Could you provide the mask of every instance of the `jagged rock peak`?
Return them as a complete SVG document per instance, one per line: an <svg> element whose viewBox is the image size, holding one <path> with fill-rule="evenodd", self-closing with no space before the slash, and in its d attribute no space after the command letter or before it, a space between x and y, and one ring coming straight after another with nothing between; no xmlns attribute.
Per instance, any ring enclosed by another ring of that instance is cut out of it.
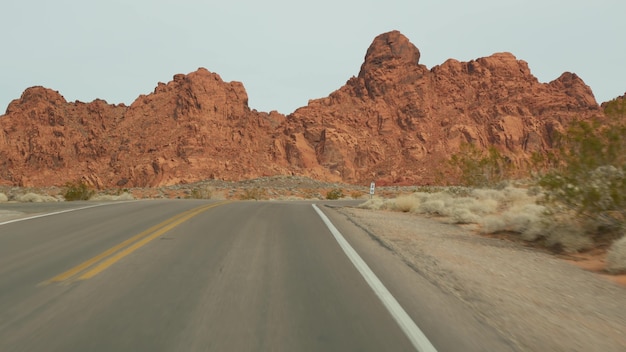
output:
<svg viewBox="0 0 626 352"><path fill-rule="evenodd" d="M25 89L20 98L12 101L7 107L6 114L13 112L19 111L28 106L35 104L49 104L58 105L67 103L64 97L57 91L40 86L36 86Z"/></svg>
<svg viewBox="0 0 626 352"><path fill-rule="evenodd" d="M366 54L364 63L361 68L361 75L365 71L372 68L381 68L398 65L402 66L407 64L412 65L419 65L420 53L417 47L409 41L410 40L398 31L395 30L390 32L384 33L376 37L368 49Z"/></svg>

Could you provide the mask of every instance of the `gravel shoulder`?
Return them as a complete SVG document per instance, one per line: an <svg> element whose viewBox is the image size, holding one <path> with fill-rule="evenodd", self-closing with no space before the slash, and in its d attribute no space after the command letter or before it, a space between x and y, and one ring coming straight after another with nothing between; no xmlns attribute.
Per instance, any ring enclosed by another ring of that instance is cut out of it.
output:
<svg viewBox="0 0 626 352"><path fill-rule="evenodd" d="M412 214L344 207L338 210L369 233L373 237L391 250L416 272L445 292L453 295L470 308L482 320L496 329L522 351L626 351L626 288L558 258L511 241L476 235L471 229Z"/></svg>

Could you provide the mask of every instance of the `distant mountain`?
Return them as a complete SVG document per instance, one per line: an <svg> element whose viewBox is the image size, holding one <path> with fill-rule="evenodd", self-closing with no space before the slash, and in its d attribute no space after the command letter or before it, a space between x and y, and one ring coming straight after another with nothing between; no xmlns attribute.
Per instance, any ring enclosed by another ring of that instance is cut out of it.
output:
<svg viewBox="0 0 626 352"><path fill-rule="evenodd" d="M483 149L494 145L521 171L532 153L549 151L553 131L561 130L573 119L603 115L589 87L574 73L565 73L551 83L541 83L531 74L527 64L508 53L499 53L467 62L451 59L430 69L419 63L420 51L397 30L377 36L367 51L360 73L326 98L314 100L287 116L274 112L259 112L248 107L247 93L240 82L225 82L216 74L202 68L186 75L178 74L167 84L159 83L152 94L139 96L130 106L108 104L101 99L89 103L67 102L58 92L41 87L28 88L20 98L10 103L5 114L0 117L0 184L28 186L62 185L67 181L82 179L100 188L167 185L210 179L238 180L271 175L302 175L322 180L369 184L373 179L388 184L436 184L446 175L445 163L463 142L472 142Z"/></svg>

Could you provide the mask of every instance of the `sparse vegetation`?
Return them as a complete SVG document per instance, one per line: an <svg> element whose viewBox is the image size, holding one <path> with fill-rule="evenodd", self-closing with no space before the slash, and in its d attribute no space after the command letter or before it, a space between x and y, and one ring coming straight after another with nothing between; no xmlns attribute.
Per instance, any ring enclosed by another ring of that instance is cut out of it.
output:
<svg viewBox="0 0 626 352"><path fill-rule="evenodd" d="M412 194L386 200L375 198L364 203L360 207L372 209L382 209L434 216L450 223L459 224L474 224L480 226L480 231L485 234L500 233L517 234L520 239L539 243L558 251L575 252L588 248L592 245L591 237L587 236L582 227L563 219L557 220L548 216L548 210L544 205L536 204L540 196L534 194L527 189L508 186L500 190L492 189L471 189L455 187L434 192L416 192Z"/></svg>
<svg viewBox="0 0 626 352"><path fill-rule="evenodd" d="M6 194L2 193L0 193L0 203L7 202L8 200L8 198Z"/></svg>
<svg viewBox="0 0 626 352"><path fill-rule="evenodd" d="M364 193L359 191L353 191L350 193L350 197L353 199L358 199L362 197Z"/></svg>
<svg viewBox="0 0 626 352"><path fill-rule="evenodd" d="M64 187L63 196L67 201L88 200L95 194L95 191L87 184L83 181L76 181L72 182L67 182Z"/></svg>
<svg viewBox="0 0 626 352"><path fill-rule="evenodd" d="M27 203L28 202L32 203L51 202L55 202L59 201L58 199L48 195L42 195L31 192L27 192L29 193L17 195L15 198L16 201L21 202Z"/></svg>
<svg viewBox="0 0 626 352"><path fill-rule="evenodd" d="M612 273L618 274L619 273L626 273L626 236L623 237L615 242L614 242L607 254L607 259L606 257L607 265L607 270Z"/></svg>
<svg viewBox="0 0 626 352"><path fill-rule="evenodd" d="M605 114L613 119L617 119L626 117L626 98L622 97L618 97L607 102L603 104Z"/></svg>
<svg viewBox="0 0 626 352"><path fill-rule="evenodd" d="M522 240L536 243L555 251L576 252L613 243L610 252L614 268L626 267L626 240L614 241L623 236L626 219L626 126L602 123L596 121L580 121L573 124L565 133L553 136L557 147L553 153L545 155L535 155L532 159L537 185L528 185L523 188L507 186L500 189L476 188L501 184L509 172L509 160L492 147L487 153L481 152L476 146L469 144L463 145L460 152L452 156L451 165L457 167L463 184L472 187L457 187L418 189L412 194L384 200L377 198L365 202L361 207L432 215L453 223L478 225L480 230L485 234L501 233L516 234ZM624 102L617 100L605 107L617 114L624 114Z"/></svg>
<svg viewBox="0 0 626 352"><path fill-rule="evenodd" d="M131 193L127 190L125 191L119 192L115 192L115 194L100 194L94 195L90 197L90 200L95 201L120 201L131 200L135 199Z"/></svg>
<svg viewBox="0 0 626 352"><path fill-rule="evenodd" d="M318 190L308 188L306 189L301 190L302 196L305 199L320 199L321 197Z"/></svg>
<svg viewBox="0 0 626 352"><path fill-rule="evenodd" d="M451 156L450 164L458 170L461 183L466 186L479 187L483 187L493 185L504 180L508 177L510 170L510 160L504 156L493 146L489 147L486 153L481 150L474 144L468 143L462 144L459 152Z"/></svg>
<svg viewBox="0 0 626 352"><path fill-rule="evenodd" d="M191 190L189 198L194 199L211 199L213 195L214 191L214 188L207 185L202 185L195 187Z"/></svg>
<svg viewBox="0 0 626 352"><path fill-rule="evenodd" d="M240 199L243 200L264 200L269 198L269 197L266 190L262 188L258 187L253 187L255 188L247 188L243 189L243 193L240 195Z"/></svg>
<svg viewBox="0 0 626 352"><path fill-rule="evenodd" d="M331 200L336 200L344 197L343 191L341 189L335 188L336 189L329 190L326 194L326 199Z"/></svg>
<svg viewBox="0 0 626 352"><path fill-rule="evenodd" d="M626 127L619 125L602 125L598 122L581 121L572 125L566 133L558 136L558 161L550 163L554 166L546 172L539 175L538 184L542 187L545 203L553 214L574 213L576 221L600 241L611 241L620 236L626 215Z"/></svg>

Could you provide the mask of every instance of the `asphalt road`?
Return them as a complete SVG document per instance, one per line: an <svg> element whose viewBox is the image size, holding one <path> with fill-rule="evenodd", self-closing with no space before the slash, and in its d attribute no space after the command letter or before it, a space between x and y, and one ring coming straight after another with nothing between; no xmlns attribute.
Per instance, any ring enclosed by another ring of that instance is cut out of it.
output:
<svg viewBox="0 0 626 352"><path fill-rule="evenodd" d="M0 224L0 351L379 351L416 351L415 346L399 326L398 322L353 264L309 202L229 202L178 200L115 203L21 221ZM438 351L511 351L509 344L452 298L441 294L400 260L331 208L318 205L366 262ZM32 209L25 206L19 211L42 214L68 209ZM74 207L93 206L75 202Z"/></svg>

